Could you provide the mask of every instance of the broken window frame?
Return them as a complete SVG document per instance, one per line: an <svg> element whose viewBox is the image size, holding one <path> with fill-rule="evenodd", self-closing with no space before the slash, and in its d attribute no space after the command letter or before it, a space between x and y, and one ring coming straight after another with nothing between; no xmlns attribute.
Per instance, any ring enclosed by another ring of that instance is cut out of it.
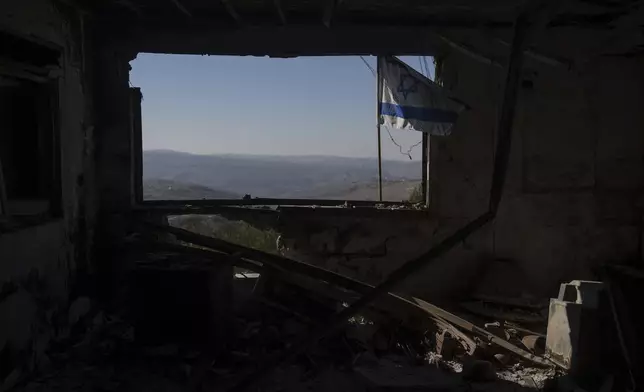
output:
<svg viewBox="0 0 644 392"><path fill-rule="evenodd" d="M38 160L37 164L45 175L37 179L40 183L37 197L30 199L16 198L17 204L28 199L29 203L23 203L17 212L12 206L16 205L8 193L6 182L6 168L0 156L0 224L8 223L8 228L20 228L62 217L62 198L59 111L59 82L57 77L60 70L60 60L62 56L62 49L54 45L26 38L0 29L0 38L4 41L0 48L0 76L21 83L29 84L34 88L35 110L37 116L35 132L39 135L37 145L33 147ZM38 204L47 207L41 209ZM4 229L4 225L0 225L0 229Z"/></svg>
<svg viewBox="0 0 644 392"><path fill-rule="evenodd" d="M358 200L329 199L273 198L260 197L236 199L203 199L181 200L144 200L143 181L142 112L141 108L142 94L140 87L129 87L130 103L130 127L132 159L131 181L133 192L132 197L134 205L143 209L147 207L175 209L182 206L192 206L204 211L215 210L221 207L283 206L294 207L309 207L316 206L334 208L357 207L379 209L383 207L396 207L400 209L405 209L425 211L429 208L429 150L431 137L423 132L421 145L422 153L421 165L422 169L421 187L422 203L413 203L408 201L380 201ZM421 210L417 207L421 204Z"/></svg>

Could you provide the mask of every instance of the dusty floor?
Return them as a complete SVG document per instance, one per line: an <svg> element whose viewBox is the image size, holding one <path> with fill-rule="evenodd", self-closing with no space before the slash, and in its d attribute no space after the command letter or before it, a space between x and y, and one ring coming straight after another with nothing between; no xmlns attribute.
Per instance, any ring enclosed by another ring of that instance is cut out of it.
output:
<svg viewBox="0 0 644 392"><path fill-rule="evenodd" d="M247 306L245 315L236 317L232 335L226 339L226 348L217 352L175 343L144 346L138 343L135 328L120 317L107 315L100 311L88 314L79 321L75 334L65 341L54 344L36 378L16 386L15 391L225 391L252 374L260 359L287 347L294 337L307 331L312 326L284 312L261 305L253 305L250 312ZM524 368L518 364L501 370L487 361L461 362L457 360L445 361L436 353L426 352L421 354L400 348L380 347L371 346L359 337L372 332L367 323L362 324L354 322L347 331L324 340L295 361L280 366L268 377L250 390L265 391L379 391L383 390L410 391L531 390L541 389L554 372L548 370Z"/></svg>

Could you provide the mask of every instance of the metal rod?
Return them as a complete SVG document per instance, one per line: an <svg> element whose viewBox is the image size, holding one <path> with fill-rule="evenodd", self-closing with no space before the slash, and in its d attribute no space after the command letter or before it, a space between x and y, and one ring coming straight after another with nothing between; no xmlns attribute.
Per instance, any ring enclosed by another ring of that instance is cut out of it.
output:
<svg viewBox="0 0 644 392"><path fill-rule="evenodd" d="M381 141L381 130L380 125L378 122L377 129L378 152L378 198L379 202L383 202L382 181L382 164Z"/></svg>
<svg viewBox="0 0 644 392"><path fill-rule="evenodd" d="M431 174L431 143L432 141L431 136L428 135L427 146L426 150L427 158L426 166L424 168L427 174L427 180L425 190L425 197L424 202L426 207L429 208L430 204L431 196Z"/></svg>
<svg viewBox="0 0 644 392"><path fill-rule="evenodd" d="M429 167L428 162L429 134L425 132L422 132L422 164L421 162L422 170L421 186L422 204L428 205L427 201L428 191L428 186L427 188L429 172L428 171Z"/></svg>
<svg viewBox="0 0 644 392"><path fill-rule="evenodd" d="M382 96L382 87L380 71L380 57L376 57L377 67L377 97L376 101L377 107L377 132L378 154L378 199L381 203L383 201L382 188L382 158L381 135L381 128L380 123L381 113L380 100Z"/></svg>
<svg viewBox="0 0 644 392"><path fill-rule="evenodd" d="M498 125L497 144L495 152L495 158L490 191L489 206L489 211L496 216L503 192L509 161L513 127L516 105L523 62L523 56L526 44L526 38L530 25L527 19L529 14L523 13L517 18L515 26L514 33L507 70L501 112Z"/></svg>

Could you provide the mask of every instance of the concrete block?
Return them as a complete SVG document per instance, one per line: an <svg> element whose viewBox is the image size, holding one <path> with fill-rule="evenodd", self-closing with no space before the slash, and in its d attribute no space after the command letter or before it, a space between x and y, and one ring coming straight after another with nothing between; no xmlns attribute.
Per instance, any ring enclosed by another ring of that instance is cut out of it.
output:
<svg viewBox="0 0 644 392"><path fill-rule="evenodd" d="M596 357L595 353L598 342L602 340L600 324L602 297L604 286L602 282L576 280L560 286L559 297L550 301L546 343L546 355L555 362L572 371L587 371L592 368Z"/></svg>
<svg viewBox="0 0 644 392"><path fill-rule="evenodd" d="M578 304L557 299L551 299L549 309L549 313L546 342L546 354L550 359L568 369L572 368L574 355L579 345L579 336L582 306Z"/></svg>

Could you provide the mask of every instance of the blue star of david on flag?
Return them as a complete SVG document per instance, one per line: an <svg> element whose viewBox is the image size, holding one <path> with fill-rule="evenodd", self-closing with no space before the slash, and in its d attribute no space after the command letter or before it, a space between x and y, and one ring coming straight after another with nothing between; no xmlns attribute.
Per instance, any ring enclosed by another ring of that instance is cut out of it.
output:
<svg viewBox="0 0 644 392"><path fill-rule="evenodd" d="M397 89L398 92L402 93L404 98L407 99L408 94L413 93L418 93L418 86L419 80L409 74L405 75L404 74L400 76L400 83Z"/></svg>
<svg viewBox="0 0 644 392"><path fill-rule="evenodd" d="M379 118L380 124L400 129L426 132L432 135L449 135L453 126L456 122L460 112L468 106L452 96L443 88L395 57L378 57L379 97Z"/></svg>

